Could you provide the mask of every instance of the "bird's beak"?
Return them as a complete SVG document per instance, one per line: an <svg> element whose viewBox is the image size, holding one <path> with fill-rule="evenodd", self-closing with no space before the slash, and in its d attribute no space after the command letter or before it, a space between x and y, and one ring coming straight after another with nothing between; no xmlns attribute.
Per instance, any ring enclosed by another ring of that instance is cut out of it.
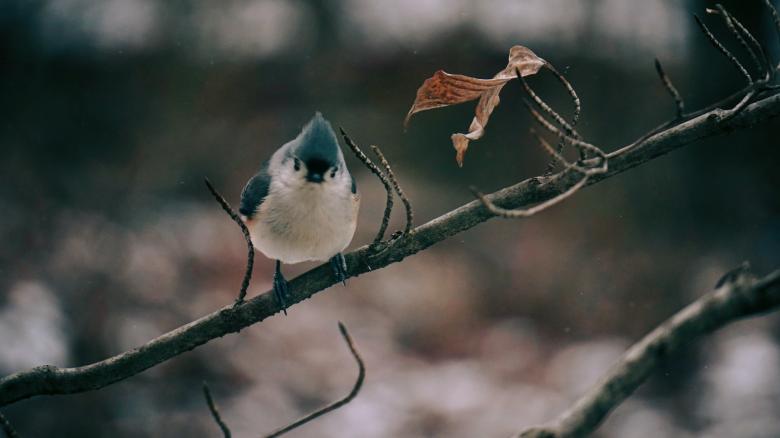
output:
<svg viewBox="0 0 780 438"><path fill-rule="evenodd" d="M318 183L322 183L324 178L323 179L323 174L318 172L308 172L306 176L306 180L309 182Z"/></svg>

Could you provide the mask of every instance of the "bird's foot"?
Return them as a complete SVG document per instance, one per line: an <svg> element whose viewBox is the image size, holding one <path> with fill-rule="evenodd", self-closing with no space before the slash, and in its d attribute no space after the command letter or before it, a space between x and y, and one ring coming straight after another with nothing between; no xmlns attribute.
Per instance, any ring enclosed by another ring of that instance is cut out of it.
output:
<svg viewBox="0 0 780 438"><path fill-rule="evenodd" d="M347 268L346 261L342 254L338 253L330 260L334 275L337 281L338 282L342 282L346 287L347 272Z"/></svg>
<svg viewBox="0 0 780 438"><path fill-rule="evenodd" d="M285 315L288 315L286 310L288 306L287 303L286 298L289 297L288 283L282 274L278 267L273 278L273 288L274 294Z"/></svg>

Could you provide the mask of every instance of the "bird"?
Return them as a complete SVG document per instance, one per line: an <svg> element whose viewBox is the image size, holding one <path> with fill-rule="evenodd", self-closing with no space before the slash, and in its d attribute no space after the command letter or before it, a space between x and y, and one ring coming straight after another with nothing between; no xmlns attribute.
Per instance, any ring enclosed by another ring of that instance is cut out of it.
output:
<svg viewBox="0 0 780 438"><path fill-rule="evenodd" d="M350 174L333 128L320 112L316 112L295 138L278 148L260 167L258 172L249 179L241 193L239 212L247 227L254 247L267 257L275 261L273 284L274 294L283 311L287 314L288 283L281 271L281 263L292 264L308 261L330 261L336 281L346 285L347 265L342 253L351 241L356 229L360 198L354 177Z"/></svg>

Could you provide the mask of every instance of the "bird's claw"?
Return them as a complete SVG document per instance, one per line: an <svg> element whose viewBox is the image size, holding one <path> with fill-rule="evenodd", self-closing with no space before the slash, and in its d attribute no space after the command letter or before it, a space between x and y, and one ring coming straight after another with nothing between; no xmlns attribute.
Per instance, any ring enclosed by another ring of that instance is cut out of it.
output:
<svg viewBox="0 0 780 438"><path fill-rule="evenodd" d="M341 282L346 287L347 272L347 268L346 261L342 254L338 253L330 260L333 271L335 277L337 282Z"/></svg>
<svg viewBox="0 0 780 438"><path fill-rule="evenodd" d="M289 297L288 284L287 280L283 276L280 272L274 273L273 282L273 288L274 294L285 315L288 315L286 310L288 306L287 304L286 297Z"/></svg>

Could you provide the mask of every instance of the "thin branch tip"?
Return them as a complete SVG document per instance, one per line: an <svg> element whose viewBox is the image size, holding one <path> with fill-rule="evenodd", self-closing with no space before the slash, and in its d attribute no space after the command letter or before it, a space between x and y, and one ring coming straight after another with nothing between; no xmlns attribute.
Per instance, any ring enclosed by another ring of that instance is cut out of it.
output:
<svg viewBox="0 0 780 438"><path fill-rule="evenodd" d="M404 205L406 216L406 224L403 233L408 234L410 233L414 225L414 213L412 205L410 201L406 196L398 181L398 180L389 162L379 147L375 145L370 145L372 150L379 160L383 167L386 176L392 185L395 192L401 200Z"/></svg>
<svg viewBox="0 0 780 438"><path fill-rule="evenodd" d="M220 429L223 434L223 438L231 438L231 432L229 428L226 423L222 419L217 406L213 399L208 385L205 379L202 383L202 390L209 410L213 419Z"/></svg>
<svg viewBox="0 0 780 438"><path fill-rule="evenodd" d="M684 101L678 90L674 85L662 66L659 59L655 57L655 65L656 71L664 87L674 100L676 107L676 119L681 121L684 117L684 107L685 109Z"/></svg>
<svg viewBox="0 0 780 438"><path fill-rule="evenodd" d="M384 187L386 192L386 205L380 227L372 243L374 247L380 244L388 227L394 203L393 193L394 189L389 177L376 165L348 135L342 127L339 128L345 141L355 156L380 180Z"/></svg>
<svg viewBox="0 0 780 438"><path fill-rule="evenodd" d="M714 35L698 15L694 13L693 16L701 31L715 48L735 66L745 78L748 84L751 85L754 83L752 76L742 64Z"/></svg>
<svg viewBox="0 0 780 438"><path fill-rule="evenodd" d="M229 216L240 228L244 237L247 247L247 262L239 293L233 305L238 306L243 305L251 280L254 263L254 247L249 230L246 224L239 214L237 214L225 199L216 189L211 182L208 177L204 177L204 182L213 196L223 209Z"/></svg>
<svg viewBox="0 0 780 438"><path fill-rule="evenodd" d="M265 438L274 438L286 433L339 408L349 403L355 398L362 387L366 375L365 365L361 356L356 346L345 325L339 320L338 327L340 332L350 352L358 365L359 370L357 378L351 390L345 397L295 421L265 436Z"/></svg>
<svg viewBox="0 0 780 438"><path fill-rule="evenodd" d="M2 430L6 438L20 438L20 437L15 428L11 424L9 420L3 415L5 414L0 413L0 430Z"/></svg>

